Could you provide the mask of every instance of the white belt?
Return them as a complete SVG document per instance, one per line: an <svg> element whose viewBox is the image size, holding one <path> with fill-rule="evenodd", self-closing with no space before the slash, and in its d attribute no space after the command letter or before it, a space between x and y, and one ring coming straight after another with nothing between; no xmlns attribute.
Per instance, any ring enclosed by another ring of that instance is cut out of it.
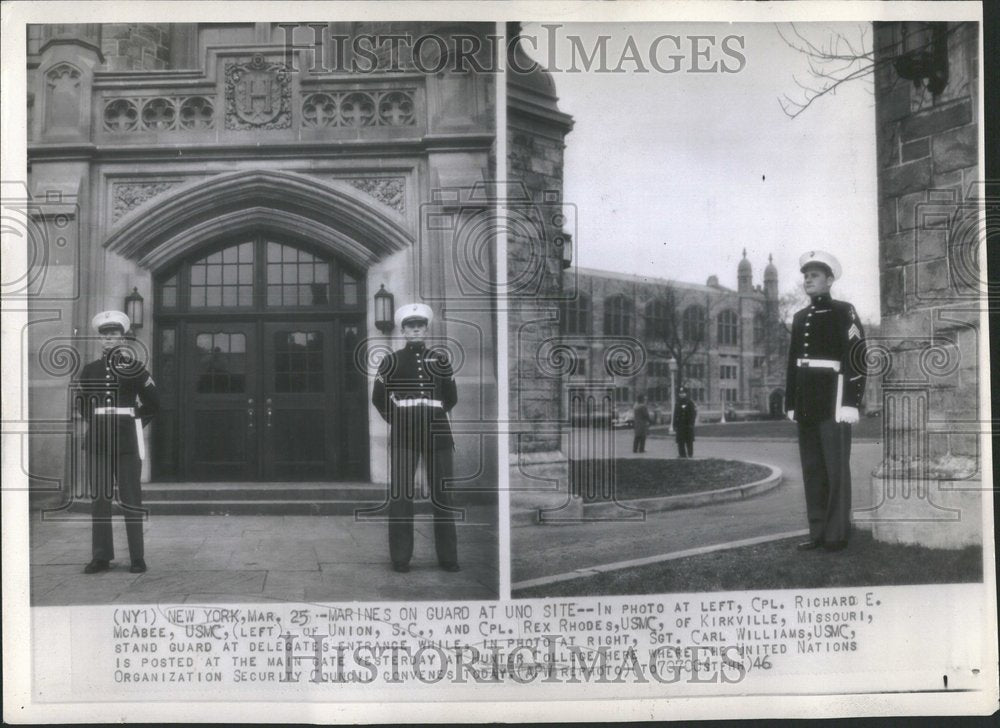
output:
<svg viewBox="0 0 1000 728"><path fill-rule="evenodd" d="M439 400L427 398L397 399L393 396L392 398L396 405L402 407L410 407L423 405L435 407L443 408L443 402Z"/></svg>
<svg viewBox="0 0 1000 728"><path fill-rule="evenodd" d="M96 407L93 414L100 415L116 415L135 416L135 409L132 407ZM134 420L136 429L138 454L140 460L145 460L145 450L143 432L141 419L137 418Z"/></svg>
<svg viewBox="0 0 1000 728"><path fill-rule="evenodd" d="M800 367L813 368L820 368L831 369L836 372L839 372L841 366L840 361L823 359L803 359L801 358L797 360L797 365Z"/></svg>

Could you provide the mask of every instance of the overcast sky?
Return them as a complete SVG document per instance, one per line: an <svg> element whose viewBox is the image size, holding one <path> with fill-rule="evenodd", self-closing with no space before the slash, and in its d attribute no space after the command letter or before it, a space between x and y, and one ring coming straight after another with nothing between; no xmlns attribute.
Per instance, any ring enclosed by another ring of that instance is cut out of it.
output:
<svg viewBox="0 0 1000 728"><path fill-rule="evenodd" d="M736 267L744 247L753 266L754 284L760 283L769 253L773 254L782 294L799 283L798 256L809 249L826 249L839 257L846 272L833 291L835 297L853 302L864 320L878 319L878 255L874 107L870 78L841 86L835 94L818 100L798 118L790 119L780 109L778 97L798 92L795 80L808 81L807 59L784 44L773 24L648 24L621 25L565 24L558 31L555 59L564 70L572 66L570 35L577 35L589 53L600 35L609 35L608 66L615 67L631 35L641 56L647 58L655 37L668 34L682 37L683 70L693 63L689 35L716 35L719 40L701 67L717 62L736 68L740 59L722 52L721 38L733 34L744 37L745 67L736 73L655 72L635 73L635 63L624 63L628 73L554 72L560 108L575 118L574 130L568 135L565 156L565 201L577 205L576 262L581 266L702 283L714 273L722 285L736 288ZM857 24L796 26L816 42L838 31L852 39L860 39L863 26L870 46L871 28ZM538 37L538 50L525 49L544 65L549 65L548 31L526 22L523 34ZM658 46L660 67L671 67L672 40ZM741 50L732 40L729 49Z"/></svg>

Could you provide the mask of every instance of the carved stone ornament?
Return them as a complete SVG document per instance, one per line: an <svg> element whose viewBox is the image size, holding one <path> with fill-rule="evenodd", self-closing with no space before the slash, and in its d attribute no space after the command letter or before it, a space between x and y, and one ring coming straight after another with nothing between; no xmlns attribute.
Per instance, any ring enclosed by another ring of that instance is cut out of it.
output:
<svg viewBox="0 0 1000 728"><path fill-rule="evenodd" d="M291 83L289 71L285 65L268 61L258 54L248 63L226 63L225 90L226 107L225 124L227 129L282 129L291 127L290 101L291 97Z"/></svg>
<svg viewBox="0 0 1000 728"><path fill-rule="evenodd" d="M345 180L359 190L365 193L387 206L401 213L405 212L405 179L401 177L378 177L374 178L353 178Z"/></svg>
<svg viewBox="0 0 1000 728"><path fill-rule="evenodd" d="M117 182L112 185L112 223L116 223L124 216L150 199L174 187L179 182L173 181L143 181L139 182Z"/></svg>

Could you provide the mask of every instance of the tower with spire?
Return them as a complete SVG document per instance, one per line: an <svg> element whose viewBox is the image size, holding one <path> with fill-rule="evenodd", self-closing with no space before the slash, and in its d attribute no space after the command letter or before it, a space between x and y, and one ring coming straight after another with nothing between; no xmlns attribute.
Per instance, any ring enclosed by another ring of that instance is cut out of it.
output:
<svg viewBox="0 0 1000 728"><path fill-rule="evenodd" d="M753 290L752 277L752 267L750 262L747 258L747 252L745 248L743 250L743 256L738 265L738 292L742 294L745 293L751 293Z"/></svg>
<svg viewBox="0 0 1000 728"><path fill-rule="evenodd" d="M778 274L776 266L773 263L773 257L770 253L768 259L768 264L765 269L764 274L764 287L765 297L770 301L776 301L778 298Z"/></svg>

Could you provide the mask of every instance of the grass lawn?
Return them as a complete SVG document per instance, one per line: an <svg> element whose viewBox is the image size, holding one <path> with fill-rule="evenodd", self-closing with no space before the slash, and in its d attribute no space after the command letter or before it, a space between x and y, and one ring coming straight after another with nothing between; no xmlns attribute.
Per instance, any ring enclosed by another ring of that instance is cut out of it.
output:
<svg viewBox="0 0 1000 728"><path fill-rule="evenodd" d="M677 495L742 485L760 480L768 476L771 471L760 465L731 460L716 459L643 459L622 458L614 460L616 497L620 500ZM581 478L598 487L602 480L597 475L610 465L608 460L578 460L571 463L571 477L575 482ZM589 493L585 481L579 492L583 493L585 502L603 500L598 493Z"/></svg>
<svg viewBox="0 0 1000 728"><path fill-rule="evenodd" d="M624 595L687 592L898 585L978 582L982 580L982 550L978 547L950 550L891 544L875 541L868 532L854 531L849 548L840 552L811 551L799 553L794 546L803 539L790 539L696 556L514 591L513 596L520 598L538 597Z"/></svg>
<svg viewBox="0 0 1000 728"><path fill-rule="evenodd" d="M797 438L797 424L786 420L766 420L757 422L697 425L695 433L696 439L700 437L711 438L760 438L793 439ZM852 437L856 440L880 440L882 436L882 417L862 417L859 422L852 427ZM673 435L666 434L665 430L652 432L651 435L673 439Z"/></svg>

